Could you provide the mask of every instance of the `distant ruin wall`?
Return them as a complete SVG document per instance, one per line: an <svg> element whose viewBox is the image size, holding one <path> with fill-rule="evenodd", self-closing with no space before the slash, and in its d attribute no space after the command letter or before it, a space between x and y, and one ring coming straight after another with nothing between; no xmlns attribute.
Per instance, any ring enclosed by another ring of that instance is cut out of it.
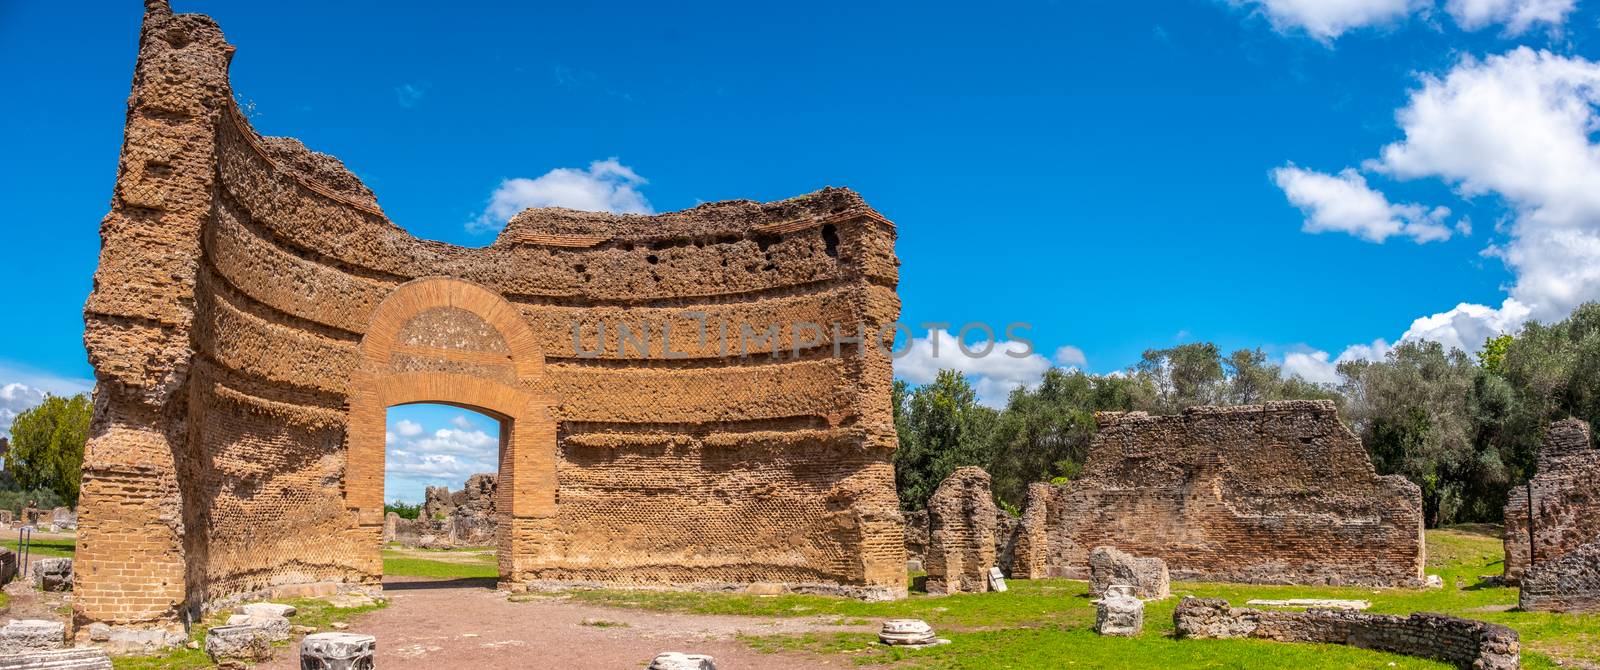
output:
<svg viewBox="0 0 1600 670"><path fill-rule="evenodd" d="M1330 401L1288 401L1249 406L1192 408L1175 416L1150 416L1143 413L1103 413L1081 478L1054 487L1044 505L1049 546L1043 561L1048 575L1087 578L1089 551L1101 545L1165 560L1174 579L1263 583L1413 586L1421 584L1424 552L1420 489L1400 476L1378 476L1357 437L1340 422Z"/></svg>
<svg viewBox="0 0 1600 670"><path fill-rule="evenodd" d="M534 209L515 216L491 246L475 250L415 238L388 220L371 192L338 161L287 139L260 137L234 104L227 70L234 51L208 16L174 15L162 0L148 0L130 99L123 150L92 294L85 307L85 342L100 385L84 467L75 622L173 626L212 603L297 583L378 584L383 523L383 413L395 404L448 401L505 421L496 505L501 579L509 587L543 583L673 584L770 582L827 587L866 597L895 597L905 589L904 547L890 455L896 443L890 412L891 360L876 347L843 339L882 329L898 315L895 228L848 189L829 189L777 203L724 202L651 217ZM772 338L741 352L742 329ZM623 325L636 337L628 349L618 340ZM821 332L795 331L797 322L822 324Z"/></svg>
<svg viewBox="0 0 1600 670"><path fill-rule="evenodd" d="M1558 559L1600 535L1600 450L1594 447L1589 424L1579 419L1570 418L1552 423L1547 427L1540 450L1535 475L1524 485L1513 488L1504 511L1504 578L1511 583L1517 583L1528 566Z"/></svg>

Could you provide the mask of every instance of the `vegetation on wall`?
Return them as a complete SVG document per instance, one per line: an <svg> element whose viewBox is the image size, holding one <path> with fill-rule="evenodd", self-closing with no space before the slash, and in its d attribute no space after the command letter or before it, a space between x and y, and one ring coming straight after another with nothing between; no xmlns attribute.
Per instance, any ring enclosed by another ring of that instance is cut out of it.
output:
<svg viewBox="0 0 1600 670"><path fill-rule="evenodd" d="M1050 369L1036 386L1014 390L1002 410L979 405L970 381L955 371L943 371L933 383L915 387L897 381L893 398L900 448L894 456L901 505L906 509L920 509L939 482L958 466L980 465L992 473L996 497L1005 505L1021 505L1029 482L1069 480L1079 474L1096 428L1093 412L1138 410L1167 415L1195 405L1235 405L1287 399L1331 399L1340 405L1342 417L1363 442L1380 474L1401 474L1421 487L1429 526L1466 522L1498 521L1509 489L1532 476L1544 428L1550 421L1573 416L1600 425L1600 303L1588 303L1557 324L1528 323L1518 332L1490 338L1476 357L1427 341L1405 341L1388 351L1381 361L1346 361L1338 365L1339 383L1325 385L1285 376L1260 349L1243 349L1224 355L1214 344L1202 342L1146 351L1138 363L1117 375L1092 375L1074 370Z"/></svg>

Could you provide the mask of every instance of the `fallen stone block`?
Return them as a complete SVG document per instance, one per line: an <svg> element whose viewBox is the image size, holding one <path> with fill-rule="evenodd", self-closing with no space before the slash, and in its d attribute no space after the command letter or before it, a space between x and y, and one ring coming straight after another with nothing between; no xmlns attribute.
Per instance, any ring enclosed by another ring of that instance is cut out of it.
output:
<svg viewBox="0 0 1600 670"><path fill-rule="evenodd" d="M370 635L338 632L308 634L301 642L300 653L302 670L373 670L377 638Z"/></svg>
<svg viewBox="0 0 1600 670"><path fill-rule="evenodd" d="M256 662L270 659L272 652L271 646L276 634L270 627L248 623L242 624L217 626L209 629L206 636L204 648L207 655L213 662L236 661ZM285 626L283 639L287 639L287 626Z"/></svg>
<svg viewBox="0 0 1600 670"><path fill-rule="evenodd" d="M1007 587L1002 570L998 567L990 567L988 572L990 591L1003 592L1007 591Z"/></svg>
<svg viewBox="0 0 1600 670"><path fill-rule="evenodd" d="M240 613L256 618L291 617L297 613L296 608L291 605L266 602L245 604L238 608Z"/></svg>
<svg viewBox="0 0 1600 670"><path fill-rule="evenodd" d="M1093 601L1096 606L1096 617L1095 630L1099 635L1116 636L1136 636L1142 632L1144 606L1144 602L1138 598L1125 596L1120 593Z"/></svg>
<svg viewBox="0 0 1600 670"><path fill-rule="evenodd" d="M73 558L46 558L34 562L32 569L34 573L36 586L42 591L67 591L72 589L73 567Z"/></svg>
<svg viewBox="0 0 1600 670"><path fill-rule="evenodd" d="M106 650L92 647L29 652L20 654L0 656L0 670L112 670L113 666Z"/></svg>
<svg viewBox="0 0 1600 670"><path fill-rule="evenodd" d="M158 628L140 628L124 626L113 627L103 623L93 623L87 629L89 642L113 655L139 655L150 654L183 644L187 636L179 632Z"/></svg>
<svg viewBox="0 0 1600 670"><path fill-rule="evenodd" d="M29 619L25 620L12 619L0 631L0 655L57 649L63 647L65 642L65 623L57 621Z"/></svg>
<svg viewBox="0 0 1600 670"><path fill-rule="evenodd" d="M699 654L688 654L677 652L667 652L656 656L646 670L716 670L713 657Z"/></svg>
<svg viewBox="0 0 1600 670"><path fill-rule="evenodd" d="M1156 557L1137 557L1110 546L1094 547L1089 556L1090 572L1090 594L1096 596L1104 596L1107 588L1114 584L1125 584L1133 587L1134 595L1142 599L1163 599L1170 596L1170 578L1165 562Z"/></svg>

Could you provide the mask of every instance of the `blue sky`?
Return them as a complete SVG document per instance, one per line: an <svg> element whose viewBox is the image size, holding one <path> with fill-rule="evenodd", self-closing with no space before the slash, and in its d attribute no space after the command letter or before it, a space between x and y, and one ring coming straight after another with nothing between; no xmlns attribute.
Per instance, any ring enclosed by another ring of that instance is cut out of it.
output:
<svg viewBox="0 0 1600 670"><path fill-rule="evenodd" d="M1105 374L1131 365L1143 349L1205 339L1227 348L1260 346L1298 374L1325 381L1339 357L1377 356L1400 337L1431 337L1469 348L1527 318L1556 318L1583 300L1600 298L1600 186L1599 114L1600 2L1564 0L1324 0L1013 3L985 11L969 3L809 3L803 10L750 3L525 3L176 3L176 10L211 13L237 48L231 81L258 129L339 157L369 184L393 220L419 236L479 247L491 242L498 209L548 203L664 212L728 198L780 199L831 185L852 187L898 225L904 322L1028 322L1039 358L1013 362L947 362L972 373L991 402L1055 362ZM0 385L15 394L83 389L91 375L81 347L81 318L115 170L140 12L138 2L109 3L64 20L54 2L0 4L0 64L12 86L0 116L7 147L0 169L3 218ZM946 363L915 355L900 363L901 376L919 382Z"/></svg>

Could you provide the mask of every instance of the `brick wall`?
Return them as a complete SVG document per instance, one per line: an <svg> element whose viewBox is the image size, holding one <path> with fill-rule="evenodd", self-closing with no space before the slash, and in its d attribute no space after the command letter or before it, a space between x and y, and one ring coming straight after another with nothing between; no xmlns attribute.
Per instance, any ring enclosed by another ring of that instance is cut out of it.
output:
<svg viewBox="0 0 1600 670"><path fill-rule="evenodd" d="M1052 495L1042 498L1048 544L1043 570L1050 575L1087 578L1088 554L1095 546L1108 545L1136 555L1158 557L1166 561L1174 579L1268 583L1416 586L1421 584L1424 551L1420 491L1400 476L1377 476L1359 440L1338 419L1335 406L1328 401L1290 401L1238 407L1196 407L1174 416L1150 416L1143 413L1103 413L1081 478L1052 488Z"/></svg>
<svg viewBox="0 0 1600 670"><path fill-rule="evenodd" d="M535 209L516 216L489 248L470 249L416 239L387 219L373 194L337 161L284 138L260 138L233 105L226 70L234 52L209 17L171 14L163 1L149 0L134 81L125 145L94 292L85 310L87 346L100 383L95 427L86 459L76 621L169 626L208 604L297 583L375 585L381 575L383 413L393 404L430 401L467 405L505 421L497 504L502 583L712 584L770 582L877 598L904 593L904 537L893 487L890 357L844 339L893 322L899 311L894 227L850 191L833 188L777 203L725 202L650 217ZM740 332L763 333L774 325L777 337L754 355L740 356ZM619 346L619 326L648 331L647 355ZM822 323L822 333L791 331L798 321Z"/></svg>
<svg viewBox="0 0 1600 670"><path fill-rule="evenodd" d="M1504 511L1504 576L1509 583L1517 583L1530 565L1556 560L1600 535L1600 451L1594 447L1588 423L1570 418L1554 422L1547 427L1540 451L1535 475L1523 485L1513 488Z"/></svg>

